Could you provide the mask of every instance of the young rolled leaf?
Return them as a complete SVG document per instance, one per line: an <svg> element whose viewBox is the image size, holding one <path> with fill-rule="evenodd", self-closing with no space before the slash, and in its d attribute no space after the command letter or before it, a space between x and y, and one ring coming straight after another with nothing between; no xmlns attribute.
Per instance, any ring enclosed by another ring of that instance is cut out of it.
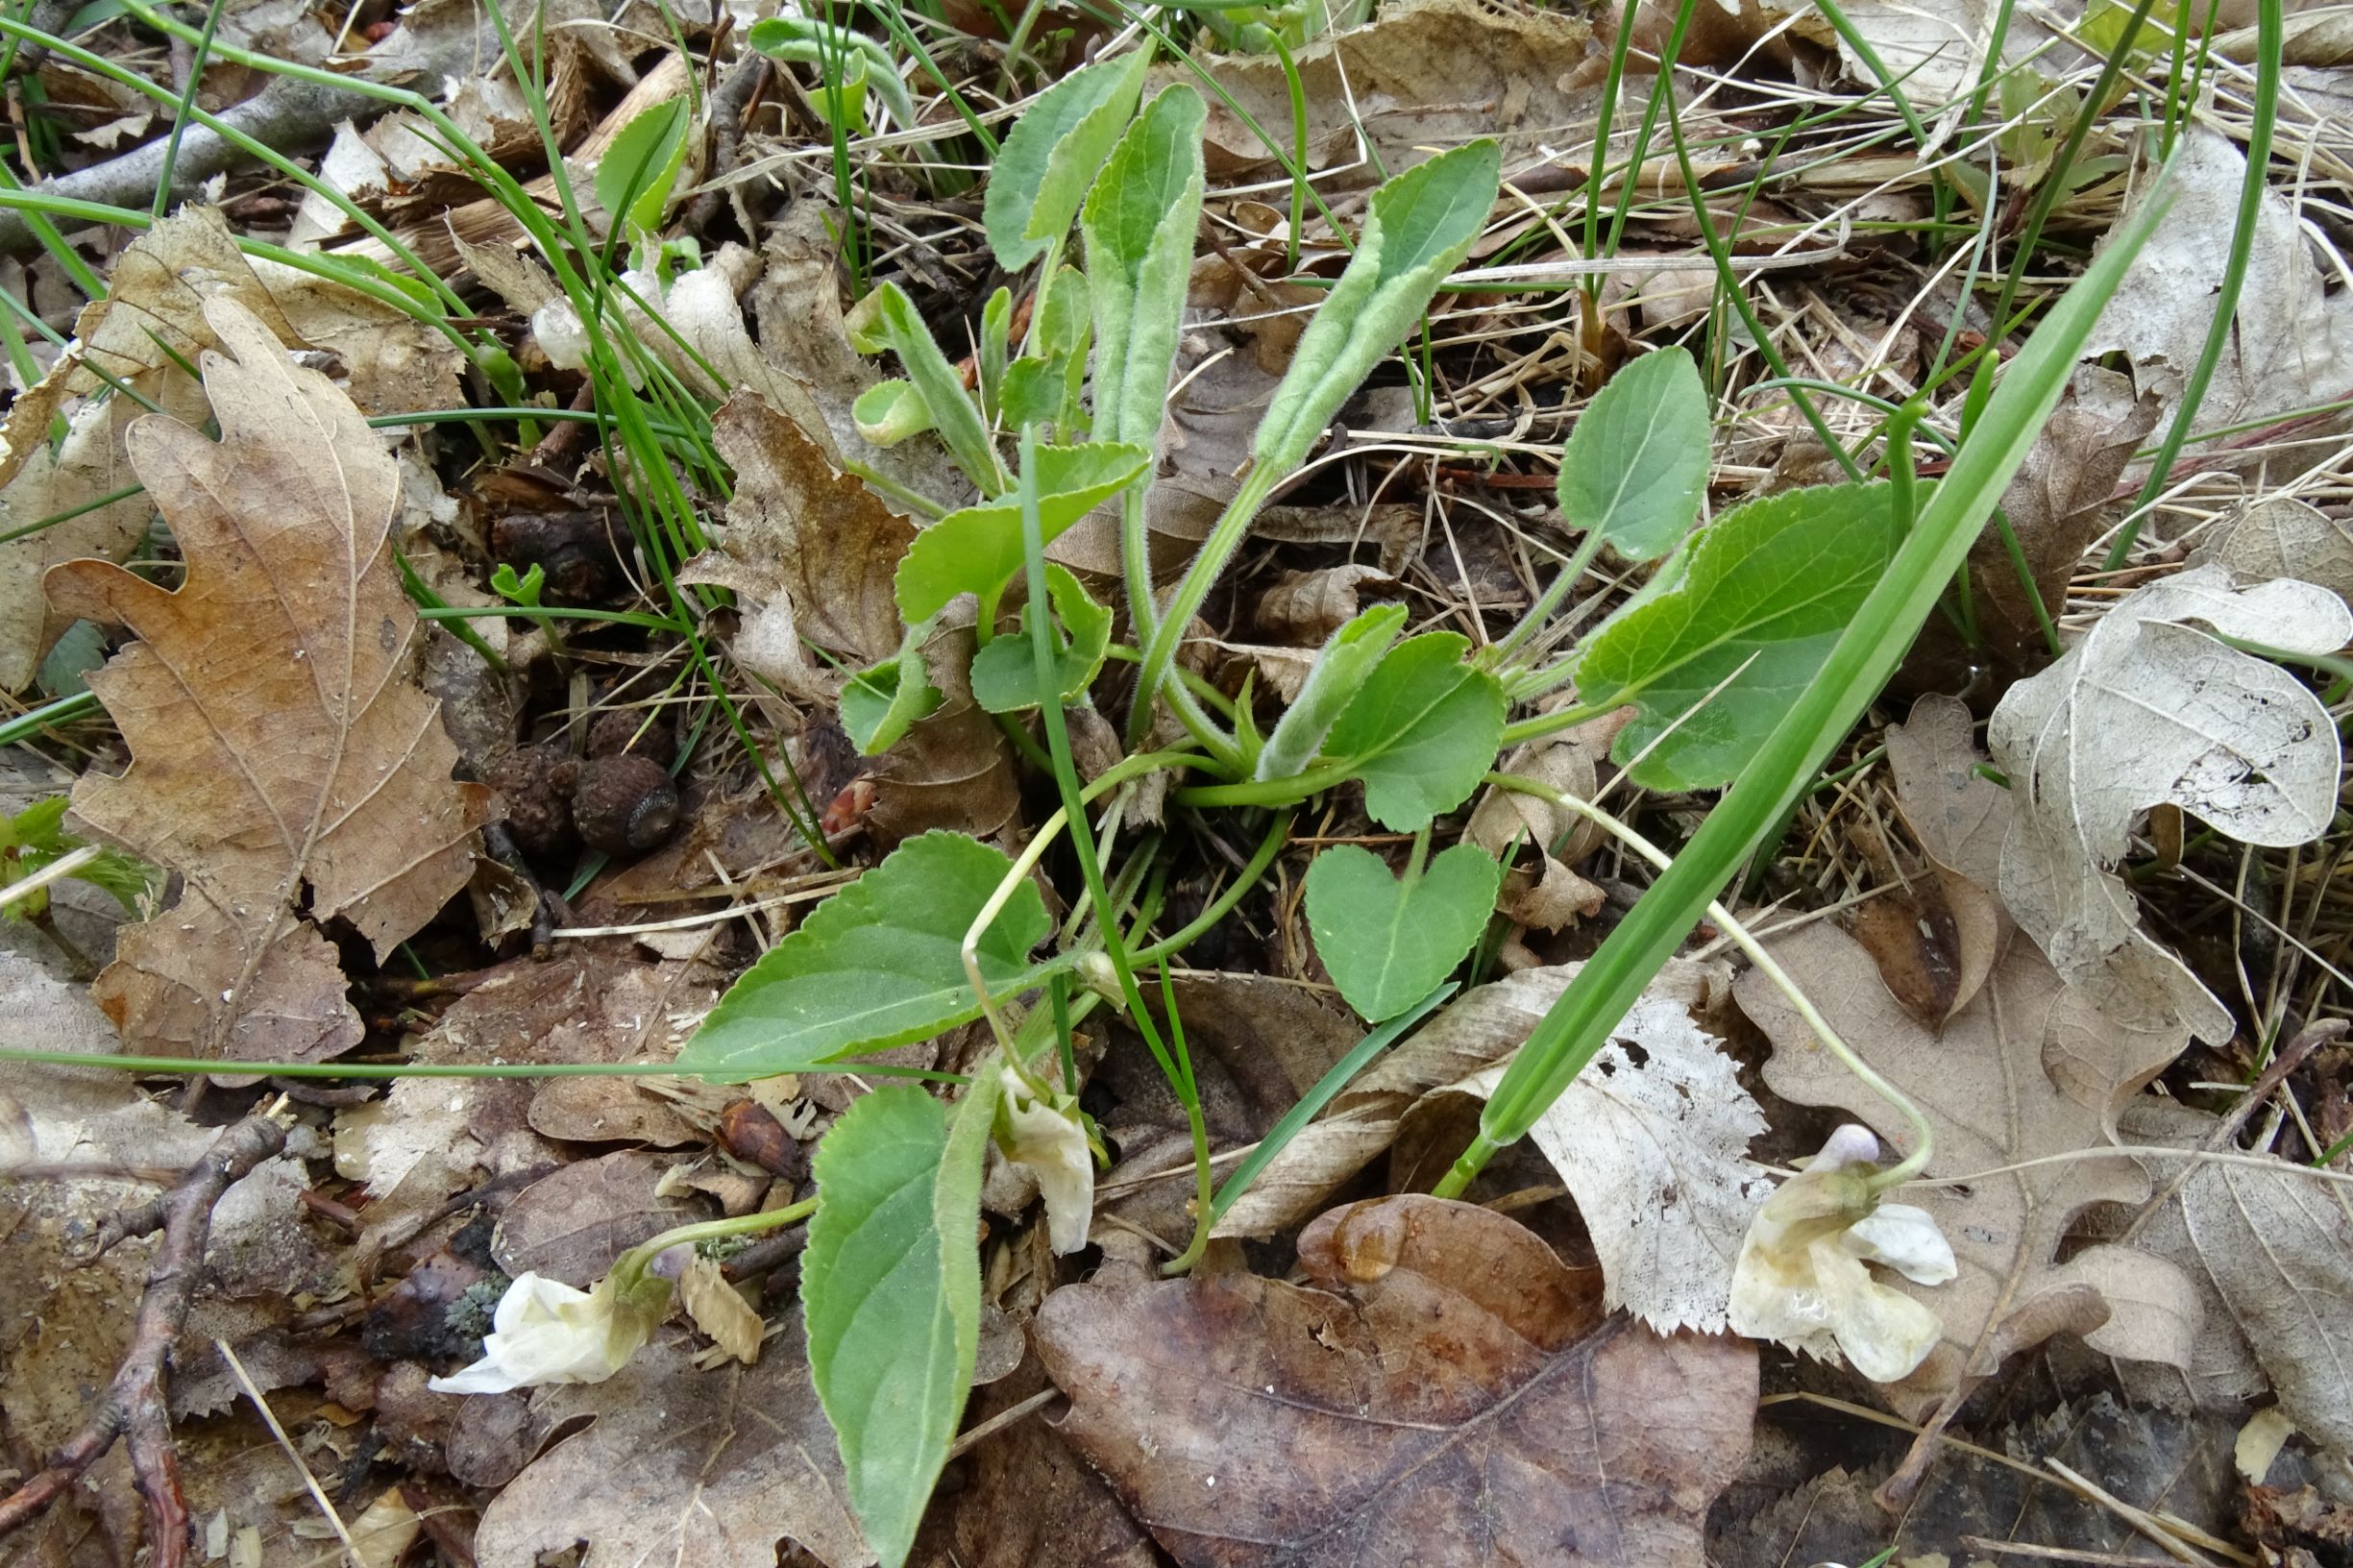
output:
<svg viewBox="0 0 2353 1568"><path fill-rule="evenodd" d="M1325 743L1324 754L1364 783L1367 813L1392 831L1416 831L1467 798L1492 765L1505 724L1507 699L1495 676L1463 664L1469 641L1456 632L1431 632L1407 640L1389 651L1339 716Z"/></svg>
<svg viewBox="0 0 2353 1568"><path fill-rule="evenodd" d="M1636 704L1640 715L1620 733L1613 754L1645 788L1676 792L1722 786L1740 774L1799 693L1810 683L1851 619L1878 582L1898 546L1892 489L1883 483L1798 489L1748 503L1719 517L1660 571L1674 585L1630 606L1601 627L1580 657L1577 672L1580 701L1594 705Z"/></svg>
<svg viewBox="0 0 2353 1568"><path fill-rule="evenodd" d="M1696 518L1709 469L1711 433L1706 396L1691 355L1680 347L1671 347L1626 364L1605 385L1576 423L1565 445L1556 488L1565 526L1597 533L1622 555L1638 560L1654 559L1676 547Z"/></svg>
<svg viewBox="0 0 2353 1568"><path fill-rule="evenodd" d="M811 19L781 16L754 22L746 37L751 48L772 59L816 66L823 80L840 86L863 81L877 94L901 129L914 129L919 123L914 106L889 54L874 39L852 30Z"/></svg>
<svg viewBox="0 0 2353 1568"><path fill-rule="evenodd" d="M1368 220L1358 250L1297 344L1291 366L1277 388L1254 443L1256 462L1280 477L1296 468L1331 419L1375 366L1414 328L1444 278L1464 258L1483 228L1500 188L1500 153L1495 141L1482 139L1430 159L1385 183L1370 199Z"/></svg>
<svg viewBox="0 0 2353 1568"><path fill-rule="evenodd" d="M889 448L934 427L931 412L920 392L908 380L893 378L870 386L854 401L851 411L853 425L863 438L879 448Z"/></svg>
<svg viewBox="0 0 2353 1568"><path fill-rule="evenodd" d="M1462 843L1432 858L1418 874L1397 879L1379 856L1358 845L1334 845L1315 856L1305 881L1305 906L1315 949L1344 998L1367 1022L1378 1023L1407 1011L1432 992L1474 948L1494 908L1502 868L1477 845Z"/></svg>
<svg viewBox="0 0 2353 1568"><path fill-rule="evenodd" d="M895 588L901 614L911 625L935 615L962 592L993 597L1023 564L1020 505L1005 502L961 508L922 530L896 570ZM1149 458L1142 448L1122 444L1093 443L1040 450L1041 519L1044 539L1050 543L1099 503L1118 492L1142 472Z"/></svg>
<svg viewBox="0 0 2353 1568"><path fill-rule="evenodd" d="M849 1496L868 1544L885 1568L904 1563L960 1418L975 1365L980 1310L976 1236L980 1182L999 1076L984 1071L953 1114L921 1089L885 1086L857 1099L821 1142L813 1164L821 1202L809 1224L800 1283L811 1376L842 1454Z"/></svg>
<svg viewBox="0 0 2353 1568"><path fill-rule="evenodd" d="M1098 672L1109 648L1113 612L1093 600L1071 573L1057 563L1045 564L1057 643L1057 700L1066 705L1083 696ZM970 665L969 678L974 699L983 709L994 713L1016 712L1041 706L1029 625L1030 606L1023 606L1020 632L996 637L977 651Z"/></svg>
<svg viewBox="0 0 2353 1568"><path fill-rule="evenodd" d="M1156 450L1180 334L1186 292L1205 183L1201 134L1207 111L1197 91L1179 85L1158 94L1127 130L1091 190L1080 218L1094 328L1094 429L1100 439L1134 443Z"/></svg>
<svg viewBox="0 0 2353 1568"><path fill-rule="evenodd" d="M884 282L859 303L844 321L852 344L865 354L889 350L899 359L951 455L985 495L1000 495L1011 487L979 409L964 387L961 377L940 348L909 300L895 283Z"/></svg>
<svg viewBox="0 0 2353 1568"><path fill-rule="evenodd" d="M777 1064L833 1059L922 1040L981 1016L961 958L962 939L1013 865L1001 851L961 835L934 831L910 840L813 914L736 980L678 1056L679 1070L737 1081L765 1075ZM1028 952L1051 928L1037 887L1023 881L984 935L977 950L979 968L993 995L1010 994L1036 981L1050 966L1031 964Z"/></svg>
<svg viewBox="0 0 2353 1568"><path fill-rule="evenodd" d="M1034 100L1001 146L985 192L983 227L998 263L1008 271L1022 270L1066 233L1096 172L1139 102L1151 52L1148 47L1087 66L1051 85Z"/></svg>
<svg viewBox="0 0 2353 1568"><path fill-rule="evenodd" d="M1334 632L1319 654L1305 682L1259 753L1252 776L1261 780L1286 779L1304 772L1321 750L1332 728L1402 631L1409 617L1404 605L1385 604L1368 607Z"/></svg>
<svg viewBox="0 0 2353 1568"><path fill-rule="evenodd" d="M843 724L860 754L876 755L894 746L915 723L936 710L944 700L943 694L931 684L915 636L910 635L898 654L859 672L845 684L837 703Z"/></svg>

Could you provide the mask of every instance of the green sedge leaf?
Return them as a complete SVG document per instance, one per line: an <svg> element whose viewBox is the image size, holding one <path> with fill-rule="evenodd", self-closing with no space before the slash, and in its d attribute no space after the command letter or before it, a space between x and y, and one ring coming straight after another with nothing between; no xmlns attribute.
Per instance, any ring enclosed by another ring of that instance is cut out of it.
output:
<svg viewBox="0 0 2353 1568"><path fill-rule="evenodd" d="M1000 495L1011 487L979 409L964 387L962 378L939 347L910 301L895 283L884 282L859 303L844 321L852 345L865 354L887 349L898 357L909 380L922 398L935 428L953 457L985 495Z"/></svg>
<svg viewBox="0 0 2353 1568"><path fill-rule="evenodd" d="M1411 638L1391 649L1343 711L1325 743L1326 757L1346 762L1352 774L1364 782L1367 813L1392 831L1416 831L1465 800L1493 765L1505 723L1507 699L1495 676L1462 663L1469 645L1459 633L1433 632Z"/></svg>
<svg viewBox="0 0 2353 1568"><path fill-rule="evenodd" d="M1577 677L1580 701L1597 706L1634 703L1639 716L1620 733L1613 754L1646 789L1682 791L1719 787L1739 776L1800 693L1812 682L1827 654L1882 576L1899 545L1890 486L1883 483L1798 489L1747 503L1722 515L1677 552L1674 587L1629 607L1599 628L1580 657Z"/></svg>
<svg viewBox="0 0 2353 1568"><path fill-rule="evenodd" d="M1427 160L1384 184L1370 199L1368 219L1359 248L1298 343L1290 369L1276 388L1253 449L1259 464L1275 474L1287 474L1302 462L1313 441L1378 362L1413 329L1442 281L1466 256L1494 204L1500 185L1500 157L1496 142L1483 138Z"/></svg>
<svg viewBox="0 0 2353 1568"><path fill-rule="evenodd" d="M1140 49L1121 57L1087 66L1046 87L1028 107L1001 146L990 176L983 206L984 230L999 264L1010 272L1025 268L1066 232L1097 170L1139 102L1151 51Z"/></svg>
<svg viewBox="0 0 2353 1568"><path fill-rule="evenodd" d="M876 755L896 744L914 723L936 710L944 698L931 681L912 635L897 655L856 673L844 686L838 701L841 722L860 754Z"/></svg>
<svg viewBox="0 0 2353 1568"><path fill-rule="evenodd" d="M896 570L895 592L902 615L911 625L935 615L959 594L994 595L1023 564L1021 510L1017 502L996 502L959 509L920 531ZM1149 455L1140 447L1102 442L1040 450L1041 520L1043 541L1051 542L1106 499L1118 493L1143 471Z"/></svg>
<svg viewBox="0 0 2353 1568"><path fill-rule="evenodd" d="M1093 600L1070 571L1056 563L1045 563L1057 644L1056 681L1060 702L1066 705L1085 695L1107 654L1113 619L1111 610ZM1020 631L996 637L975 653L968 674L974 701L991 713L1008 713L1041 706L1030 628L1030 606L1023 606Z"/></svg>
<svg viewBox="0 0 2353 1568"><path fill-rule="evenodd" d="M851 411L852 423L862 437L876 447L888 448L933 428L931 413L920 392L907 380L890 378L869 388L854 401Z"/></svg>
<svg viewBox="0 0 2353 1568"><path fill-rule="evenodd" d="M1305 771L1321 749L1336 722L1402 632L1408 619L1407 607L1395 604L1369 606L1331 635L1300 690L1259 754L1252 775L1262 781L1291 777Z"/></svg>
<svg viewBox="0 0 2353 1568"><path fill-rule="evenodd" d="M1458 845L1429 860L1418 879L1401 882L1379 856L1358 845L1325 848L1311 863L1305 883L1306 912L1316 950L1345 1000L1369 1023L1379 1023L1407 1011L1434 990L1475 947L1493 910L1501 880L1501 866L1475 845Z"/></svg>
<svg viewBox="0 0 2353 1568"><path fill-rule="evenodd" d="M1709 470L1711 431L1706 397L1690 354L1673 346L1626 364L1602 390L1576 423L1565 446L1556 488L1565 525L1572 528L1596 531L1622 555L1638 560L1652 560L1670 551L1683 537L1696 518Z"/></svg>
<svg viewBox="0 0 2353 1568"><path fill-rule="evenodd" d="M1003 852L961 835L934 831L910 840L815 912L733 984L676 1058L678 1070L739 1081L775 1070L772 1064L829 1060L922 1040L981 1016L962 963L961 941L1013 866ZM1035 886L1021 882L976 948L981 974L994 995L1012 993L1036 981L1051 966L1031 964L1028 953L1052 925Z"/></svg>
<svg viewBox="0 0 2353 1568"><path fill-rule="evenodd" d="M976 1354L981 1303L975 1233L987 1126L994 1114L998 1074L981 1076L954 1115L919 1088L878 1088L855 1101L821 1140L813 1163L821 1204L810 1221L800 1281L811 1376L842 1454L848 1494L869 1545L885 1568L904 1563L968 1398Z"/></svg>
<svg viewBox="0 0 2353 1568"><path fill-rule="evenodd" d="M682 94L656 105L636 116L618 134L599 162L593 180L598 200L616 225L650 232L660 228L663 212L684 159L693 117L689 100Z"/></svg>
<svg viewBox="0 0 2353 1568"><path fill-rule="evenodd" d="M1161 91L1123 135L1090 193L1081 217L1094 332L1095 430L1098 437L1156 447L1177 348L1205 182L1202 133L1206 111L1200 94L1181 85Z"/></svg>

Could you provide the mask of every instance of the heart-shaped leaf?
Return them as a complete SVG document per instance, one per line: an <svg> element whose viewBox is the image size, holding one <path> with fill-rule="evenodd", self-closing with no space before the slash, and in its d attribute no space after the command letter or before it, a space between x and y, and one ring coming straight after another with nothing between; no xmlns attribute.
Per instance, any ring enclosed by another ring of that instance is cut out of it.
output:
<svg viewBox="0 0 2353 1568"><path fill-rule="evenodd" d="M937 614L959 594L968 592L985 597L996 594L1023 564L1021 507L1009 502L962 507L922 530L898 567L895 585L901 613L911 625ZM1144 448L1127 444L1092 443L1039 451L1040 507L1042 541L1051 542L1103 501L1117 493L1141 473L1149 458Z"/></svg>
<svg viewBox="0 0 2353 1568"><path fill-rule="evenodd" d="M1458 633L1433 632L1411 638L1390 649L1333 726L1323 750L1327 758L1347 763L1365 787L1367 812L1378 821L1397 831L1418 831L1435 816L1463 802L1493 765L1505 723L1507 699L1495 676L1463 664L1469 642Z"/></svg>
<svg viewBox="0 0 2353 1568"><path fill-rule="evenodd" d="M1402 631L1409 614L1404 605L1383 604L1369 607L1334 631L1299 691L1258 755L1253 776L1262 781L1289 777L1303 772L1319 750L1337 719Z"/></svg>
<svg viewBox="0 0 2353 1568"><path fill-rule="evenodd" d="M914 637L910 637L898 655L860 671L846 683L838 699L841 722L860 754L876 755L895 744L915 723L939 708L944 696L931 684Z"/></svg>
<svg viewBox="0 0 2353 1568"><path fill-rule="evenodd" d="M1092 599L1070 572L1051 561L1045 567L1059 653L1056 662L1058 697L1065 705L1084 695L1107 654L1112 624L1112 611ZM1023 606L1020 631L996 637L974 655L968 674L974 698L987 712L1007 713L1040 706L1030 621L1030 606Z"/></svg>
<svg viewBox="0 0 2353 1568"><path fill-rule="evenodd" d="M1502 873L1497 863L1474 845L1458 845L1431 859L1419 876L1400 881L1380 857L1358 845L1335 845L1316 856L1305 880L1306 910L1316 951L1344 997L1366 1020L1377 1023L1407 1010L1432 992L1475 946L1493 908Z"/></svg>
<svg viewBox="0 0 2353 1568"><path fill-rule="evenodd" d="M676 1058L680 1071L742 1080L785 1070L780 1065L820 1061L922 1040L981 1015L961 959L963 937L1013 867L1003 852L962 835L934 831L910 840L857 881L826 901L735 982ZM1011 994L1036 980L1048 966L1032 966L1028 950L1052 928L1041 894L1024 880L978 943L977 963L993 995Z"/></svg>

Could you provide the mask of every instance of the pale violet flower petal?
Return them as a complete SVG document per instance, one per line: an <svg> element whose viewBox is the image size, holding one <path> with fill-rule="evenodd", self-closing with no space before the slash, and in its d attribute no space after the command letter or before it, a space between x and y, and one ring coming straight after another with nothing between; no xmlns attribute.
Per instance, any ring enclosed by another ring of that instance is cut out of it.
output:
<svg viewBox="0 0 2353 1568"><path fill-rule="evenodd" d="M1911 1205L1882 1203L1875 1212L1854 1223L1849 1231L1850 1249L1859 1258L1890 1266L1916 1283L1932 1286L1948 1283L1957 1275L1957 1263L1950 1245L1927 1212Z"/></svg>
<svg viewBox="0 0 2353 1568"><path fill-rule="evenodd" d="M1094 1197L1094 1166L1091 1148L1074 1102L1062 1107L1040 1100L1010 1066L1003 1069L1004 1093L999 1119L999 1144L1009 1160L1032 1171L1047 1210L1050 1245L1056 1254L1073 1253L1088 1245Z"/></svg>
<svg viewBox="0 0 2353 1568"><path fill-rule="evenodd" d="M1927 1213L1911 1206L1875 1203L1864 1167L1875 1162L1878 1142L1864 1129L1843 1126L1803 1172L1781 1186L1753 1217L1735 1267L1728 1316L1735 1333L1783 1343L1825 1360L1843 1358L1873 1382L1896 1382L1914 1371L1942 1336L1942 1324L1929 1307L1874 1278L1869 1263L1883 1262L1922 1284L1942 1284L1956 1273L1952 1252Z"/></svg>
<svg viewBox="0 0 2353 1568"><path fill-rule="evenodd" d="M601 1382L616 1373L650 1334L652 1324L643 1314L617 1312L617 1294L609 1278L590 1292L528 1272L515 1277L494 1312L494 1331L484 1338L482 1358L451 1377L430 1379L429 1387L442 1393L492 1393L549 1384Z"/></svg>
<svg viewBox="0 0 2353 1568"><path fill-rule="evenodd" d="M1895 1383L1914 1371L1941 1337L1942 1322L1920 1302L1874 1280L1866 1264L1836 1240L1823 1240L1813 1247L1816 1279L1827 1302L1836 1343L1855 1371L1876 1383Z"/></svg>
<svg viewBox="0 0 2353 1568"><path fill-rule="evenodd" d="M576 371L585 368L590 343L585 328L576 310L567 299L557 298L547 302L534 312L531 322L532 334L552 367Z"/></svg>

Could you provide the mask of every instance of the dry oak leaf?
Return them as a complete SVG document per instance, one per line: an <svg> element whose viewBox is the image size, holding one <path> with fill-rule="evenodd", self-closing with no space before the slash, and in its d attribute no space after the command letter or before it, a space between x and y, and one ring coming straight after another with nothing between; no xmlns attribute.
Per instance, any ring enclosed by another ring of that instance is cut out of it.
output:
<svg viewBox="0 0 2353 1568"><path fill-rule="evenodd" d="M1924 1112L1937 1140L1931 1175L1965 1175L2059 1154L2087 1157L1901 1195L1929 1213L1952 1245L1959 1276L1931 1289L1890 1280L1941 1317L1945 1339L1910 1377L1888 1389L1900 1409L1918 1410L1991 1373L2006 1356L2066 1330L2106 1354L2187 1366L2201 1315L2190 1284L2173 1265L2143 1250L2112 1244L2084 1247L2062 1265L2053 1261L2076 1217L2094 1204L2145 1200L2150 1183L2128 1157L2098 1158L2099 1146L2115 1143L2119 1106L2161 1071L2186 1043L2180 1033L2130 1032L2063 982L2031 943L2013 941L1976 996L1939 1030L1922 1024L1884 988L1860 943L1824 923L1771 940L1769 949L1832 1026ZM1912 1142L1907 1123L1824 1047L1779 991L1753 969L1735 983L1735 999L1774 1042L1763 1075L1772 1091L1799 1104L1835 1107L1865 1122L1900 1149Z"/></svg>
<svg viewBox="0 0 2353 1568"><path fill-rule="evenodd" d="M546 1432L591 1417L592 1423L540 1455L491 1502L482 1516L474 1546L480 1568L530 1568L547 1554L584 1545L580 1568L617 1568L659 1561L676 1568L772 1568L787 1538L830 1568L859 1568L872 1562L848 1503L839 1453L809 1377L797 1311L753 1364L699 1371L685 1335L661 1335L601 1384L550 1386L533 1396L532 1414Z"/></svg>
<svg viewBox="0 0 2353 1568"><path fill-rule="evenodd" d="M2006 691L1988 725L1988 748L2014 784L2015 802L2000 860L1999 894L2018 923L2047 952L2059 973L2123 1026L2160 1030L2179 1020L2200 1039L2219 1044L2235 1027L2229 1012L2180 960L2141 929L2136 895L2111 870L2123 857L2136 815L2158 804L2174 804L2245 845L2289 847L2326 832L2336 811L2341 748L2335 724L2315 693L2282 667L2231 648L2192 623L2297 653L2330 654L2353 638L2353 609L2328 590L2286 577L2242 589L2222 567L2203 565L2140 589L2111 607L2077 645L2048 670Z"/></svg>
<svg viewBox="0 0 2353 1568"><path fill-rule="evenodd" d="M386 537L400 483L396 464L350 401L318 372L292 364L270 328L232 299L208 303L205 319L229 354L205 354L205 380L224 439L217 444L179 422L150 417L130 429L131 459L179 539L187 569L183 588L167 592L104 561L71 561L48 573L49 598L62 613L128 626L139 636L89 679L134 753L123 776L85 775L74 792L75 812L92 827L181 873L185 887L173 907L125 932L94 992L132 1047L213 1059L318 1059L352 1047L362 1036L323 922L345 919L384 956L466 885L491 793L450 776L458 755L408 668L418 622L396 580Z"/></svg>
<svg viewBox="0 0 2353 1568"><path fill-rule="evenodd" d="M1048 1372L1073 1402L1059 1430L1107 1477L1169 1554L1189 1568L1412 1563L1427 1568L1528 1562L1556 1568L1700 1565L1706 1507L1745 1462L1757 1398L1756 1355L1744 1341L1681 1335L1666 1337L1604 1311L1595 1271L1571 1269L1517 1222L1472 1205L1402 1195L1327 1213L1300 1236L1299 1262L1315 1289L1247 1275L1057 1290L1041 1309L1036 1334Z"/></svg>

